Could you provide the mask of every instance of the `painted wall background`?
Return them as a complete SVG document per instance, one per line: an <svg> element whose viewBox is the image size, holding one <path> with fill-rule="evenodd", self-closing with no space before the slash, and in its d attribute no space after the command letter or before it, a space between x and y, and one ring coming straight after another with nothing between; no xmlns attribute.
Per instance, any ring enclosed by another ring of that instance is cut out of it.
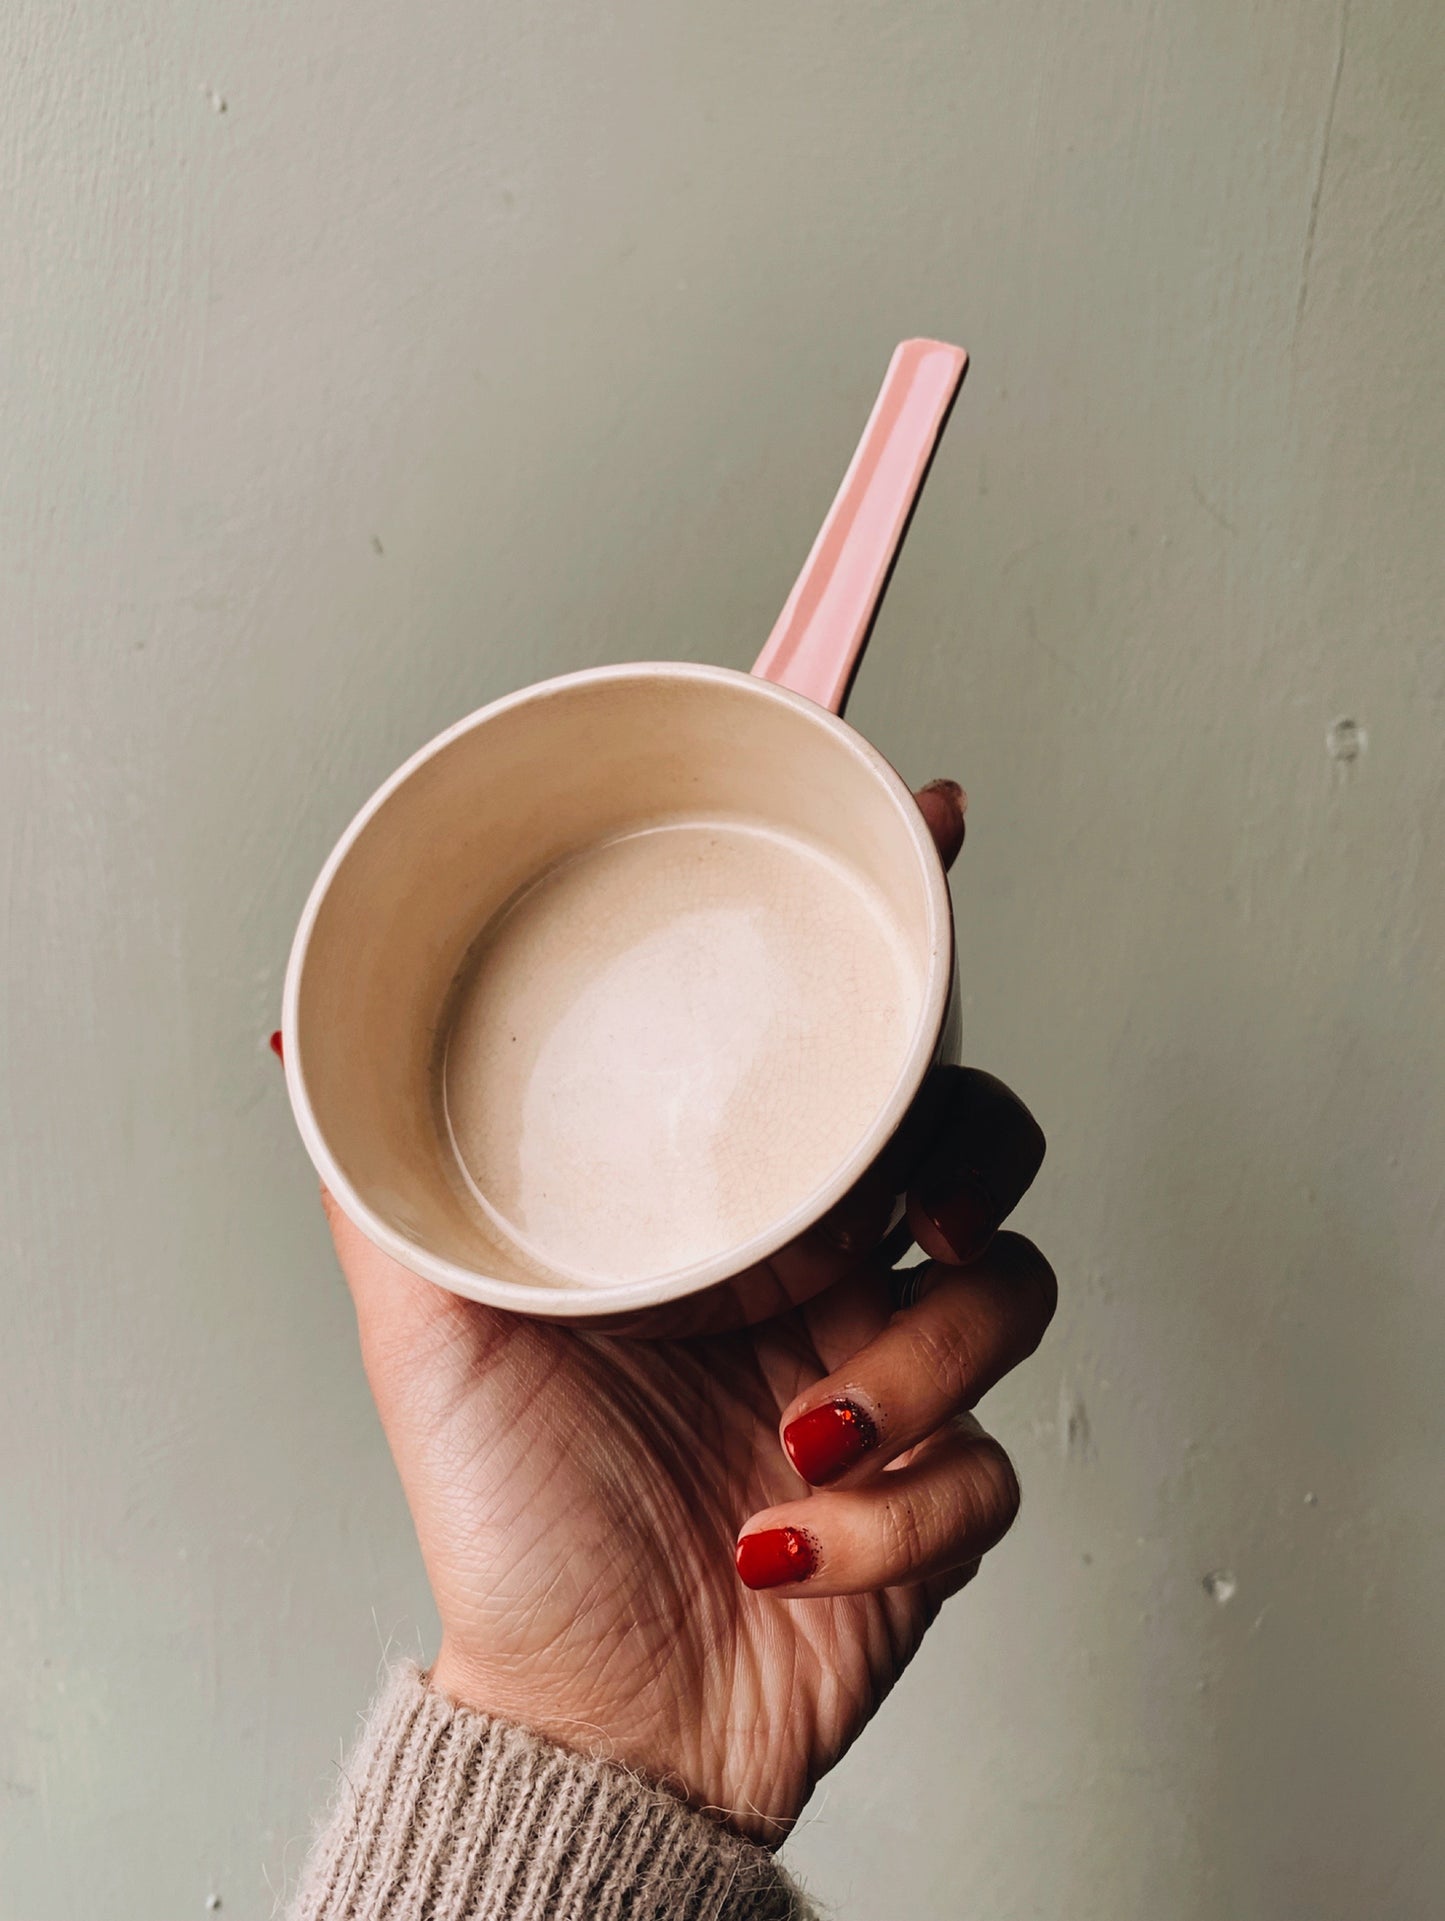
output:
<svg viewBox="0 0 1445 1921"><path fill-rule="evenodd" d="M788 1856L839 1916L1245 1921L1435 1915L1445 1875L1442 864L1445 19L1431 0L1097 0L1095 5L549 5L20 0L0 15L0 575L4 1337L0 1357L0 1917L269 1915L387 1644L428 1646L430 1609L279 1076L266 1049L293 920L331 840L378 779L443 723L537 675L639 654L749 663L804 555L895 339L925 330L965 340L975 361L854 702L854 718L915 780L951 770L971 790L970 841L957 882L973 1058L1013 1080L1046 1122L1053 1154L1022 1219L1058 1262L1064 1303L1047 1350L989 1403L1026 1486L1023 1520L811 1810Z"/></svg>

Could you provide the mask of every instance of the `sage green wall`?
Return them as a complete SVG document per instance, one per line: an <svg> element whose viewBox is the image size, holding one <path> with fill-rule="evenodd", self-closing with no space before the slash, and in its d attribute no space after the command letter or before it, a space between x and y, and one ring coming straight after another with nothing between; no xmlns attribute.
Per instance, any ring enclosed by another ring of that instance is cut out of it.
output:
<svg viewBox="0 0 1445 1921"><path fill-rule="evenodd" d="M377 781L443 723L540 674L641 654L748 664L808 547L895 339L919 331L964 339L975 360L859 688L853 717L912 778L957 772L973 802L957 889L972 1057L1014 1081L1047 1123L1053 1154L1023 1219L1058 1261L1064 1302L1047 1350L989 1404L1025 1482L1024 1518L809 1813L788 1857L839 1916L1100 1921L1425 1921L1445 1884L1442 865L1445 18L1435 0L1128 0L759 5L220 0L18 0L0 16L0 570L4 1338L0 1365L0 1916L6 1921L269 1915L386 1645L427 1646L432 1617L267 1036L294 917L330 841Z"/></svg>

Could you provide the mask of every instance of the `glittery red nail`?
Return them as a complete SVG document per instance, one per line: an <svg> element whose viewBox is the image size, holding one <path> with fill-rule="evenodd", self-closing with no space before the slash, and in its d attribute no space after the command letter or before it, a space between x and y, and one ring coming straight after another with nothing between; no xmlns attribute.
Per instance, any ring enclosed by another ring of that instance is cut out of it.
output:
<svg viewBox="0 0 1445 1921"><path fill-rule="evenodd" d="M864 1410L848 1400L836 1400L824 1404L795 1419L784 1430L782 1438L785 1449L798 1472L812 1485L823 1485L839 1477L877 1443L876 1427Z"/></svg>
<svg viewBox="0 0 1445 1921"><path fill-rule="evenodd" d="M281 1031L277 1030L271 1034L269 1044L271 1049L284 1065L283 1037Z"/></svg>
<svg viewBox="0 0 1445 1921"><path fill-rule="evenodd" d="M736 1552L737 1571L744 1584L753 1589L763 1589L806 1580L814 1573L817 1564L815 1551L807 1536L800 1530L790 1527L782 1527L749 1534L738 1540Z"/></svg>

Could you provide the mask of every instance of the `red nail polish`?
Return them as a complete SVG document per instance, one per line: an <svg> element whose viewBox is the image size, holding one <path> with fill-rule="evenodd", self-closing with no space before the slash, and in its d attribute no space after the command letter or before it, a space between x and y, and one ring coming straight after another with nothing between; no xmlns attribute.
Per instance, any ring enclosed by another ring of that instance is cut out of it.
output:
<svg viewBox="0 0 1445 1921"><path fill-rule="evenodd" d="M284 1062L283 1039L281 1031L277 1030L271 1034L269 1044L271 1049L280 1061Z"/></svg>
<svg viewBox="0 0 1445 1921"><path fill-rule="evenodd" d="M809 1411L789 1424L783 1432L783 1444L795 1468L811 1485L820 1486L838 1478L878 1441L874 1423L862 1409L850 1401L836 1400Z"/></svg>
<svg viewBox="0 0 1445 1921"><path fill-rule="evenodd" d="M957 808L960 815L966 814L967 806L967 794L959 783L949 778L938 778L927 783L923 791L941 793L947 795Z"/></svg>
<svg viewBox="0 0 1445 1921"><path fill-rule="evenodd" d="M781 1527L748 1534L738 1541L736 1551L737 1572L743 1583L752 1589L764 1589L807 1580L816 1570L817 1558L810 1540L802 1531L791 1527Z"/></svg>
<svg viewBox="0 0 1445 1921"><path fill-rule="evenodd" d="M925 1192L919 1194L918 1203L938 1231L955 1261L966 1262L980 1254L992 1238L999 1224L1001 1210L982 1184L967 1175L941 1183L942 1191L932 1198Z"/></svg>

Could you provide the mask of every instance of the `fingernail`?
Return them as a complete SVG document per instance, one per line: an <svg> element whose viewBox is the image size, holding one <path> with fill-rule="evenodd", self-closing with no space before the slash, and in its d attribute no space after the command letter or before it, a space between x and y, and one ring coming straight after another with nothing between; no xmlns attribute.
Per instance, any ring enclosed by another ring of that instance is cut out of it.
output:
<svg viewBox="0 0 1445 1921"><path fill-rule="evenodd" d="M939 1176L936 1181L921 1181L917 1197L918 1204L933 1223L955 1262L964 1263L976 1257L989 1244L1001 1221L1002 1211L985 1186L974 1175L951 1172Z"/></svg>
<svg viewBox="0 0 1445 1921"><path fill-rule="evenodd" d="M795 1468L810 1485L821 1486L839 1477L877 1443L876 1426L864 1410L848 1400L836 1400L824 1404L795 1419L783 1430L783 1444Z"/></svg>
<svg viewBox="0 0 1445 1921"><path fill-rule="evenodd" d="M783 1527L747 1534L737 1542L736 1563L739 1577L751 1590L764 1589L807 1580L816 1571L817 1557L809 1538L799 1529Z"/></svg>
<svg viewBox="0 0 1445 1921"><path fill-rule="evenodd" d="M817 1224L820 1240L844 1256L853 1256L867 1252L876 1247L887 1230L894 1203L895 1190L870 1176Z"/></svg>
<svg viewBox="0 0 1445 1921"><path fill-rule="evenodd" d="M961 850L966 834L966 816L967 798L962 788L953 780L937 778L919 791L919 801L945 868L951 867Z"/></svg>
<svg viewBox="0 0 1445 1921"><path fill-rule="evenodd" d="M960 814L965 814L967 807L967 794L956 781L946 778L938 778L927 783L923 791L946 794L952 801Z"/></svg>
<svg viewBox="0 0 1445 1921"><path fill-rule="evenodd" d="M269 1044L271 1049L278 1059L284 1063L283 1036L281 1031L277 1030L271 1034Z"/></svg>

